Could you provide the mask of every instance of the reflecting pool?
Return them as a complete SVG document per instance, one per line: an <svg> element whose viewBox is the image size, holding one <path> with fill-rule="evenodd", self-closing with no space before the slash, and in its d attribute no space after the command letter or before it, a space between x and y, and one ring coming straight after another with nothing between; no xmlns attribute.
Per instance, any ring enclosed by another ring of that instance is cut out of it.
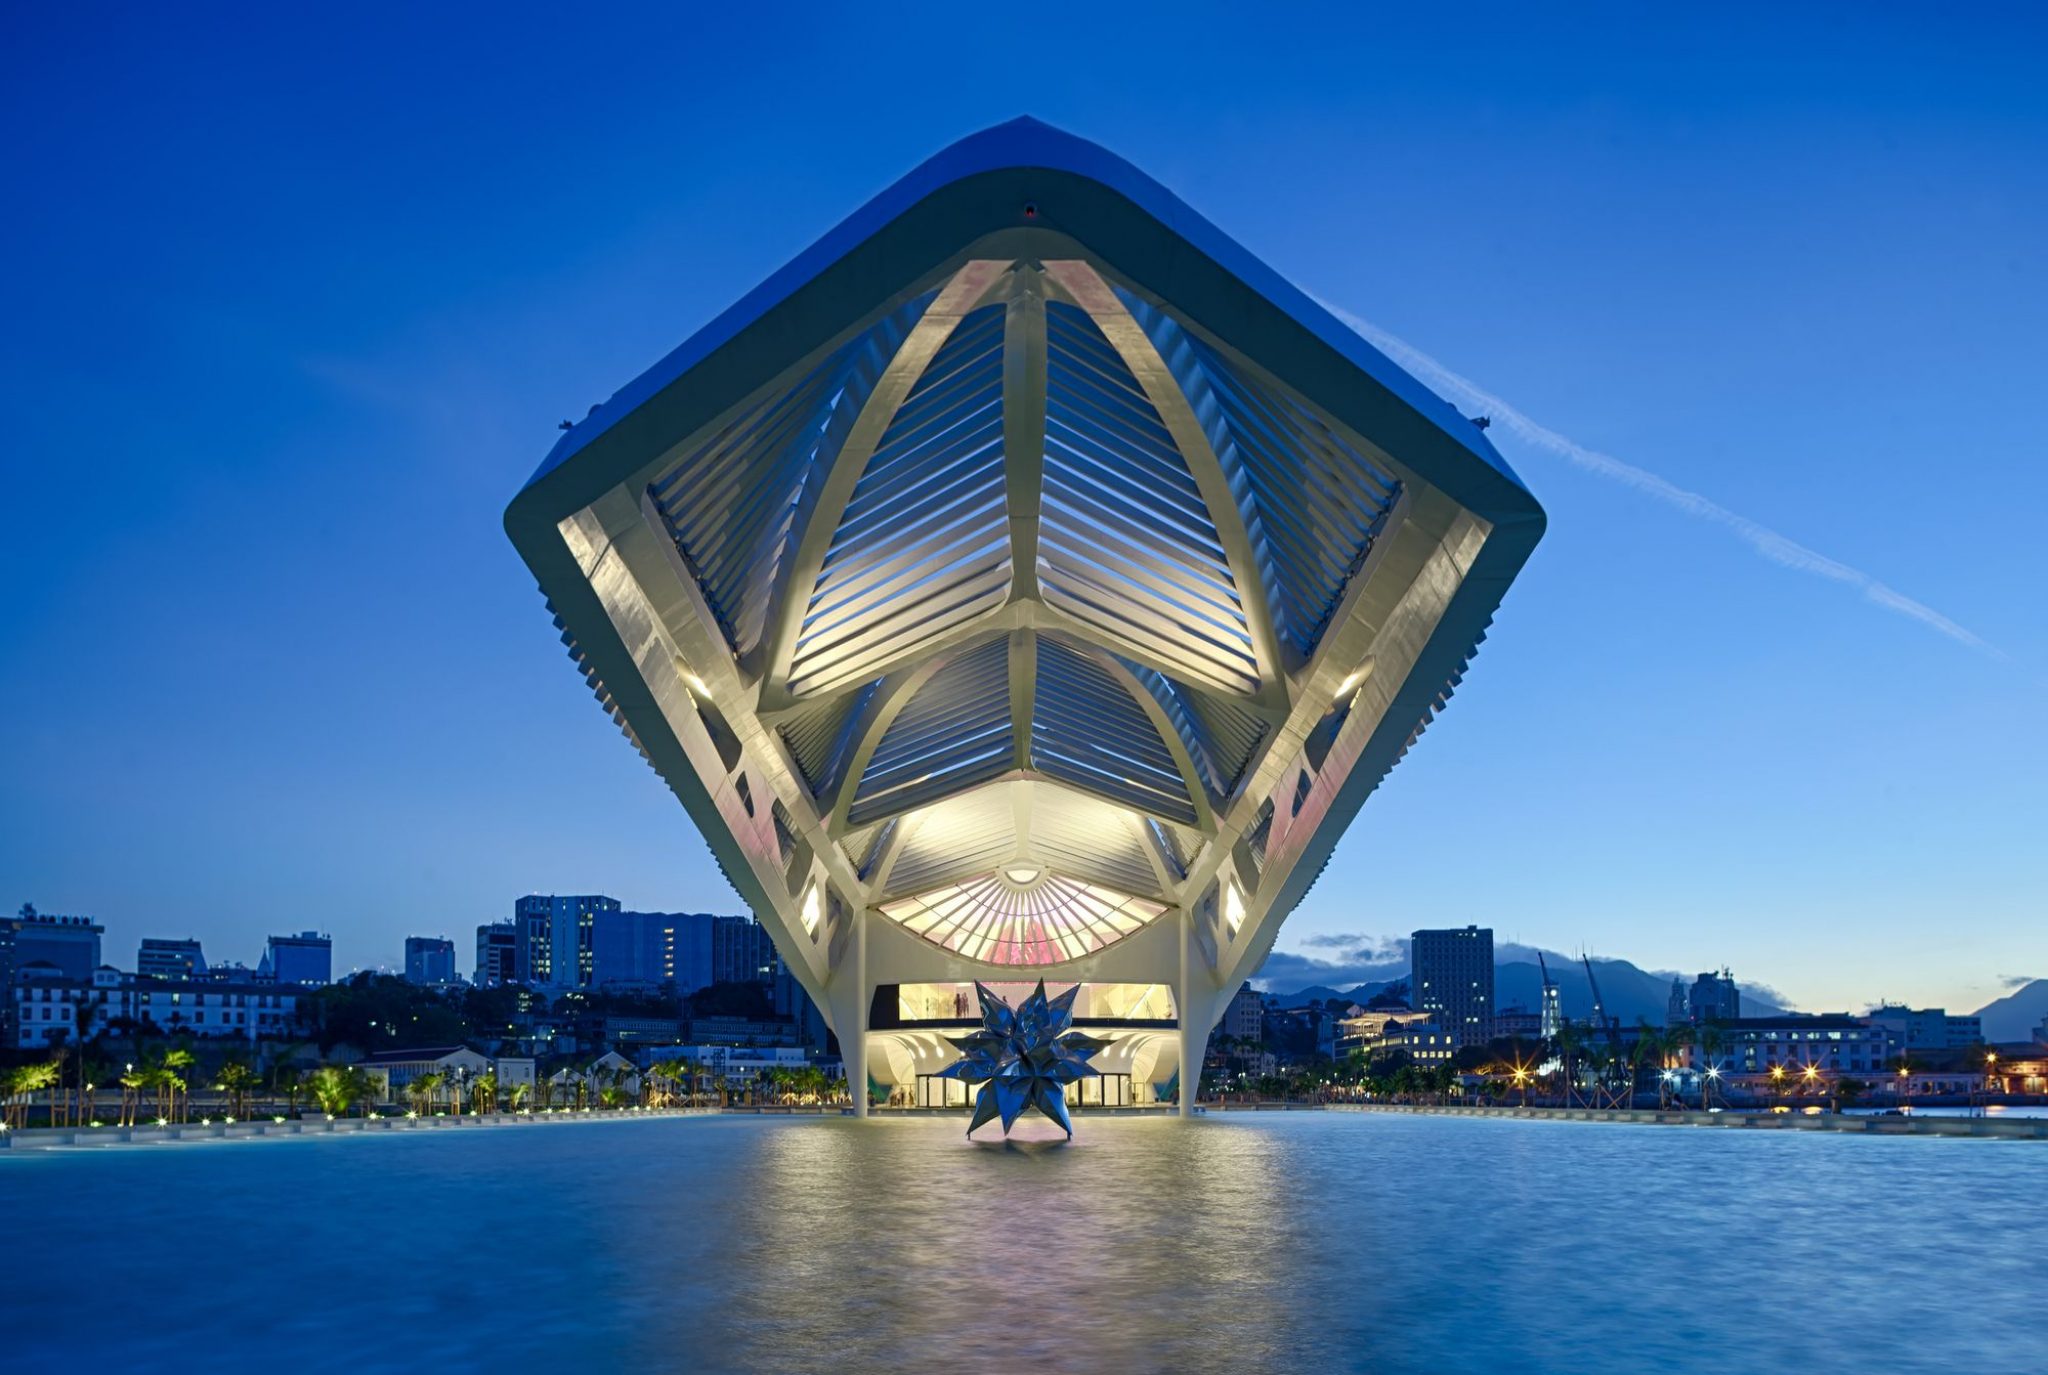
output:
<svg viewBox="0 0 2048 1375"><path fill-rule="evenodd" d="M1613 1372L1649 1370L2038 1372L2048 1366L2041 1231L2048 1222L2048 1144L1295 1112L1197 1120L1082 1117L1073 1145L970 1145L958 1119L662 1119L464 1132L0 1154L0 1207L9 1258L0 1370L74 1368L507 1371L1114 1371Z"/></svg>

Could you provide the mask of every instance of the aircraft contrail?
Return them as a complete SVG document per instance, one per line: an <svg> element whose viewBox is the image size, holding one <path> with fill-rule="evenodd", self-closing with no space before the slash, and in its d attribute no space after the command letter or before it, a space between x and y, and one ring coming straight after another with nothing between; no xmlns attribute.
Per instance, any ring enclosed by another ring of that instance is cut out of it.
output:
<svg viewBox="0 0 2048 1375"><path fill-rule="evenodd" d="M1482 414L1526 443L1562 457L1575 466L1634 489L1698 519L1722 526L1765 558L1778 565L1853 587L1876 606L1911 618L1960 643L2002 659L2005 653L1941 613L1900 593L1865 572L1806 547L1699 494L1677 486L1661 476L1586 447L1545 426L1398 337L1343 308L1321 300L1339 320L1441 393Z"/></svg>

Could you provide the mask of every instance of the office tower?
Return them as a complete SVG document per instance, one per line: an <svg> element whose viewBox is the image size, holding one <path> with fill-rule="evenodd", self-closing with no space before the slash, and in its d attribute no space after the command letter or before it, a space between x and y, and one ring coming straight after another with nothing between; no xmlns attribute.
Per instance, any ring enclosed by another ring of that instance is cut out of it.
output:
<svg viewBox="0 0 2048 1375"><path fill-rule="evenodd" d="M1469 925L1465 928L1415 931L1412 936L1413 994L1415 1007L1450 1032L1458 1048L1484 1044L1490 1039L1494 1002L1493 932L1489 929Z"/></svg>

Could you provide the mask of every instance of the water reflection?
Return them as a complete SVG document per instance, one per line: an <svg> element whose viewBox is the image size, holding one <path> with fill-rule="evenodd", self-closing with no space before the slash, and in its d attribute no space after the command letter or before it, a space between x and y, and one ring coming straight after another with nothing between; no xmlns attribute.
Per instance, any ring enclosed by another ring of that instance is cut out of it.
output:
<svg viewBox="0 0 2048 1375"><path fill-rule="evenodd" d="M37 1264L16 1267L8 1306L40 1316L10 1333L8 1357L170 1369L199 1347L233 1365L288 1346L297 1369L847 1371L931 1369L1094 1371L1604 1372L1716 1367L1749 1371L2040 1370L2038 1227L2048 1220L2048 1150L2035 1143L1739 1134L1529 1122L1300 1114L1177 1120L1083 1118L1074 1145L968 1143L957 1119L648 1121L417 1139L274 1143L0 1159L0 1203L18 1247L31 1237ZM203 1238L217 1258L188 1263Z"/></svg>

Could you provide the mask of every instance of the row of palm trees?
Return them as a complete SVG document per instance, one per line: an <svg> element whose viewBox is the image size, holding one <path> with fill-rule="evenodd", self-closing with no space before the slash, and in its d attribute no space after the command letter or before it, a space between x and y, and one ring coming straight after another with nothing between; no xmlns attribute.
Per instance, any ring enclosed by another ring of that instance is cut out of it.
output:
<svg viewBox="0 0 2048 1375"><path fill-rule="evenodd" d="M763 1086L774 1101L789 1104L818 1104L836 1100L844 1095L845 1082L842 1077L830 1075L820 1067L808 1064L801 1066L775 1066L762 1071L760 1076Z"/></svg>
<svg viewBox="0 0 2048 1375"><path fill-rule="evenodd" d="M1676 1025L1659 1028L1642 1019L1624 1045L1618 1032L1611 1035L1600 1027L1565 1022L1549 1043L1561 1075L1561 1090L1565 1107L1630 1107L1645 1073L1653 1073L1661 1107L1669 1107L1676 1080L1675 1070L1697 1048L1695 1062L1705 1064L1699 1078L1702 1107L1711 1108L1719 1085L1721 1057L1727 1044L1724 1031L1713 1023ZM1536 1073L1536 1066L1522 1060L1494 1068L1524 1098Z"/></svg>
<svg viewBox="0 0 2048 1375"><path fill-rule="evenodd" d="M533 1094L534 1085L524 1082L515 1083L501 1091L500 1083L495 1073L485 1073L472 1078L443 1072L430 1072L414 1078L406 1087L406 1094L414 1112L423 1115L432 1115L438 1107L445 1105L449 1113L458 1114L464 1111L465 1091L470 1112L485 1113L498 1111L501 1097L512 1111L519 1111L527 1106Z"/></svg>

